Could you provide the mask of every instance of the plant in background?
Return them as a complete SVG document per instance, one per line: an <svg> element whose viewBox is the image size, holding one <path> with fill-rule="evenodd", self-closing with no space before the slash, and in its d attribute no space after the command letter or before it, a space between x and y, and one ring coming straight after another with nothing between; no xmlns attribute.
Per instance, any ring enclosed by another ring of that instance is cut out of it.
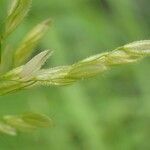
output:
<svg viewBox="0 0 150 150"><path fill-rule="evenodd" d="M27 14L31 6L31 0L12 0L7 16L2 25L2 30L0 37L0 56L1 60L0 67L0 95L28 88L39 85L48 85L46 86L55 85L59 86L71 84L79 80L89 78L106 71L117 65L133 63L140 60L146 56L150 56L150 40L137 41L120 47L115 49L115 50L95 55L87 58L76 63L72 65L65 66L61 66L48 69L42 69L42 67L46 61L51 55L53 51L46 50L38 54L28 61L28 60L32 54L34 49L44 35L48 28L51 22L50 18L46 20L34 27L25 37L21 42L17 48L11 53L8 46L7 39L11 34L19 25ZM0 132L6 133L12 135L16 135L17 131L25 131L32 130L38 127L47 127L51 125L51 120L46 116L42 114L32 113L28 113L18 116L4 116L0 123Z"/></svg>

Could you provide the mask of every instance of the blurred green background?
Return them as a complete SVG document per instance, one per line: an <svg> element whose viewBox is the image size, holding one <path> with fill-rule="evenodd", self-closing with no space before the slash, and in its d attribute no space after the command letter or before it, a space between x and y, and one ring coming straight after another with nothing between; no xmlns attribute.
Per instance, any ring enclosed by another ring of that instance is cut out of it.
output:
<svg viewBox="0 0 150 150"><path fill-rule="evenodd" d="M48 115L53 119L54 127L47 129L42 129L30 134L21 133L16 137L10 137L6 135L0 135L0 150L150 150L150 66L150 60L147 58L139 63L117 67L104 74L91 79L85 80L66 87L40 87L11 94L0 97L0 115L15 114L19 114L30 111L40 112ZM41 0L33 0L32 8L28 16L12 37L11 43L16 46L25 33L38 23L51 16L53 23L49 31L38 46L36 53L47 48L54 50L54 54L48 61L47 66L51 67L53 66L71 64L86 57L109 50L130 42L150 38L150 12L149 8L150 4L150 0ZM2 12L0 15L4 15Z"/></svg>

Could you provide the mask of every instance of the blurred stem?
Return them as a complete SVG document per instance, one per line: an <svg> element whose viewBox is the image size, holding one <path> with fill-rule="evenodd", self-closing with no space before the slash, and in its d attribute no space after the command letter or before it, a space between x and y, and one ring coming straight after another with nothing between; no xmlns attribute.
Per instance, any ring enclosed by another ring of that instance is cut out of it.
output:
<svg viewBox="0 0 150 150"><path fill-rule="evenodd" d="M8 1L9 0L0 0L0 64L1 62L2 53L3 49L4 38L5 24L6 16L7 12L6 14L7 8L6 8Z"/></svg>

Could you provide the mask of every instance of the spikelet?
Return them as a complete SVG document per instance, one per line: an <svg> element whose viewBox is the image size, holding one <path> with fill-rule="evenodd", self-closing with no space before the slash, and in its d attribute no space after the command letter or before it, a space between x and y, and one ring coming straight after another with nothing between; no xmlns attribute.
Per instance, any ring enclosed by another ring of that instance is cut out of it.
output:
<svg viewBox="0 0 150 150"><path fill-rule="evenodd" d="M48 116L38 113L28 112L30 113L26 113L21 115L15 115L17 116L12 115L8 115L3 117L0 122L0 134L7 134L13 136L17 135L18 132L31 132L38 128L47 128L52 126L52 121Z"/></svg>
<svg viewBox="0 0 150 150"><path fill-rule="evenodd" d="M3 38L5 38L13 32L18 26L22 21L24 18L28 13L30 9L31 5L31 0L13 0L11 6L10 4L10 8L8 12L8 15L6 19L6 23L5 32L3 36L5 37Z"/></svg>

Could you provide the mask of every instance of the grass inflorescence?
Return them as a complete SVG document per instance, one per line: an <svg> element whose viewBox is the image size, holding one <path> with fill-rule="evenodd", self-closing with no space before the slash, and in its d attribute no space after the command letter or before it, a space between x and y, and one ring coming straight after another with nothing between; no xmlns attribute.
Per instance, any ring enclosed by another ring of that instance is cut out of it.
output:
<svg viewBox="0 0 150 150"><path fill-rule="evenodd" d="M9 54L9 50L8 44L6 40L15 30L26 16L28 13L31 6L31 0L13 0L10 6L7 16L4 20L4 29L0 35L0 55L1 59L0 70L0 95L16 91L30 87L40 85L48 85L46 86L55 85L59 86L71 84L77 81L95 76L95 75L103 73L108 70L117 65L127 64L137 62L147 56L150 56L150 40L145 40L133 42L120 47L114 50L91 56L78 62L71 65L54 67L55 68L42 69L42 67L49 57L51 56L52 52L51 50L46 50L40 53L35 56L30 60L28 60L33 53L34 49L46 32L51 22L50 18L44 21L33 28L23 39L20 43L18 47L15 49L10 57L12 58L12 62L7 65L5 58ZM42 127L46 124L49 124L49 120L45 118L45 116L34 114L26 115L26 120L24 116L8 116L4 118L2 124L0 121L0 132L7 133L11 135L15 135L17 129L22 130L20 129L26 130L26 128L34 128L40 125L44 119L45 123ZM9 68L11 69L4 69Z"/></svg>

